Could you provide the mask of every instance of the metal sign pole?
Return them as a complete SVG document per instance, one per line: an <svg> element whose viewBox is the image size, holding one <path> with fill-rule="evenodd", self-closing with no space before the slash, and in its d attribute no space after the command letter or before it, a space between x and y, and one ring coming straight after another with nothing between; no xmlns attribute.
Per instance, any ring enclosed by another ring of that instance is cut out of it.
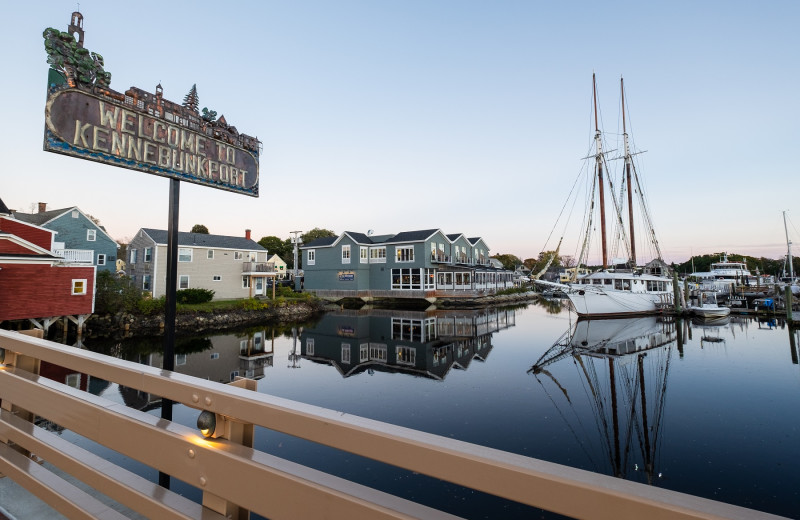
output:
<svg viewBox="0 0 800 520"><path fill-rule="evenodd" d="M179 211L180 181L176 179L170 179L168 229L166 293L165 310L165 328L163 342L163 370L174 371L174 354L176 311L177 272L178 254L178 233ZM161 418L170 421L172 420L172 401L162 397ZM159 471L159 484L169 490L170 484L170 476Z"/></svg>

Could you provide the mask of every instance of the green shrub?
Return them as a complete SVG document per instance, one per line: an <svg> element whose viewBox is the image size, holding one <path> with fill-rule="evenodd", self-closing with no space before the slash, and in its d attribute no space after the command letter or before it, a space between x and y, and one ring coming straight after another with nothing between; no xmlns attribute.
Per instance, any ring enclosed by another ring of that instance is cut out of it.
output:
<svg viewBox="0 0 800 520"><path fill-rule="evenodd" d="M249 298L241 302L241 308L245 310L251 311L260 310L267 308L268 304L259 300L255 298Z"/></svg>
<svg viewBox="0 0 800 520"><path fill-rule="evenodd" d="M210 302L213 298L215 291L206 289L196 288L186 289L176 291L176 303L181 304L198 304Z"/></svg>
<svg viewBox="0 0 800 520"><path fill-rule="evenodd" d="M138 301L142 298L142 293L132 282L130 277L117 275L107 270L97 272L95 292L95 312L99 314L107 313L114 314L120 312L132 312L136 310Z"/></svg>
<svg viewBox="0 0 800 520"><path fill-rule="evenodd" d="M157 299L142 299L138 301L137 306L140 313L147 315L151 315L160 313L164 313L166 298L163 296Z"/></svg>

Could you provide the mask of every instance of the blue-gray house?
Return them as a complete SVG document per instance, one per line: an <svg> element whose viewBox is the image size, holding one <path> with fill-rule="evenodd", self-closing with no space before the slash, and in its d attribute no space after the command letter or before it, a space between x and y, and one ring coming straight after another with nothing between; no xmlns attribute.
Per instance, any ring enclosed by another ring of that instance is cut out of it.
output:
<svg viewBox="0 0 800 520"><path fill-rule="evenodd" d="M321 297L335 300L347 297L357 297L366 300L377 298L407 298L433 300L442 297L471 297L491 294L513 286L513 273L493 266L489 259L489 249L482 238L468 238L462 234L447 235L437 228L403 232L393 235L373 236L357 232L344 232L340 236L317 239L301 247L304 277L303 288Z"/></svg>
<svg viewBox="0 0 800 520"><path fill-rule="evenodd" d="M66 262L80 264L97 266L98 271L103 270L116 271L116 264L118 245L102 226L97 224L77 207L73 207L53 210L46 210L46 203L39 203L39 212L30 214L19 212L12 213L15 219L41 227L55 232L53 252L56 256L62 257Z"/></svg>

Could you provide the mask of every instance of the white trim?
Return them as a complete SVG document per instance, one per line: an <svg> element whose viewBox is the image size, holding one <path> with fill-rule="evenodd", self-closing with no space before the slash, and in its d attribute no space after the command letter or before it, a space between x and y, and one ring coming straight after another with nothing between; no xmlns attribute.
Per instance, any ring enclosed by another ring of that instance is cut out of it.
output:
<svg viewBox="0 0 800 520"><path fill-rule="evenodd" d="M187 289L191 287L190 284L190 276L185 274L178 276L178 285L177 289L179 290L183 289ZM186 280L186 287L181 287L181 281L184 277Z"/></svg>
<svg viewBox="0 0 800 520"><path fill-rule="evenodd" d="M189 247L179 247L178 250L178 262L181 263L191 263L193 260L193 248ZM181 253L186 251L188 251L189 255L188 253L189 259L187 260L182 260L181 257L183 253Z"/></svg>
<svg viewBox="0 0 800 520"><path fill-rule="evenodd" d="M92 242L96 242L96 238L97 232L96 234L96 229L87 229L86 241Z"/></svg>
<svg viewBox="0 0 800 520"><path fill-rule="evenodd" d="M71 295L86 295L88 290L87 285L87 279L72 279L72 284ZM78 284L82 284L82 290L79 292L76 291L76 287Z"/></svg>

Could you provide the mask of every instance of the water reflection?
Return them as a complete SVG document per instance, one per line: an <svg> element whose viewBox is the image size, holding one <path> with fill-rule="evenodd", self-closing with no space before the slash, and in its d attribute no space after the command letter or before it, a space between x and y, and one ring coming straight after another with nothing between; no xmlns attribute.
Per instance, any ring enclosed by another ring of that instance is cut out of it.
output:
<svg viewBox="0 0 800 520"><path fill-rule="evenodd" d="M371 310L344 310L327 314L312 328L304 329L301 339L301 358L331 365L344 377L365 372L370 373L377 371L404 373L440 380L453 368L466 370L473 360L484 361L492 349L491 334L515 325L515 309L410 311L369 309Z"/></svg>
<svg viewBox="0 0 800 520"><path fill-rule="evenodd" d="M672 351L678 345L678 331L675 322L653 317L603 320L578 320L539 359L529 370L544 389L569 431L597 471L628 479L644 481L650 484L661 475L658 465L658 450L662 442L662 423ZM564 384L550 371L551 365L573 362L579 377L569 377ZM591 414L580 413L588 404Z"/></svg>

